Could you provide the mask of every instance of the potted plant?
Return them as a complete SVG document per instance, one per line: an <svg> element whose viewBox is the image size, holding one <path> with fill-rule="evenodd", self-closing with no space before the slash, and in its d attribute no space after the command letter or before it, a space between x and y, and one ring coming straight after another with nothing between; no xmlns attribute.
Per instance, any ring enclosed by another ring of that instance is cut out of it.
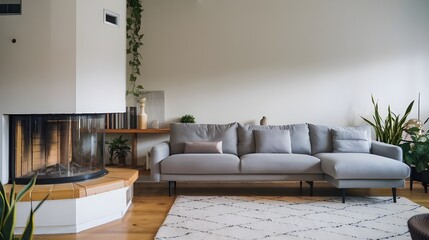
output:
<svg viewBox="0 0 429 240"><path fill-rule="evenodd" d="M373 120L375 121L370 121L369 119L362 117L362 119L373 127L375 131L376 135L376 140L382 142L395 145L399 145L402 139L402 135L405 129L406 125L406 120L412 109L414 101L409 104L403 116L397 115L391 111L390 105L388 107L388 111L387 115L385 119L382 118L379 112L379 107L378 102L375 101L373 96L371 96L372 103L374 107L374 113Z"/></svg>
<svg viewBox="0 0 429 240"><path fill-rule="evenodd" d="M427 186L429 182L429 132L423 130L417 127L412 128L405 130L409 135L411 139L409 140L404 140L400 145L403 151L404 161L411 167L410 186L411 191L413 186L413 181L420 181L425 189L425 193L427 193ZM426 123L429 119L429 117L425 122Z"/></svg>
<svg viewBox="0 0 429 240"><path fill-rule="evenodd" d="M180 122L183 123L195 123L195 117L192 115L188 114L183 116L182 115Z"/></svg>
<svg viewBox="0 0 429 240"><path fill-rule="evenodd" d="M108 141L104 142L108 144L109 160L109 164L112 165L115 159L118 159L118 165L121 166L125 166L125 160L127 155L131 152L131 148L127 145L128 139L122 139L122 135L117 138L113 138L110 142Z"/></svg>

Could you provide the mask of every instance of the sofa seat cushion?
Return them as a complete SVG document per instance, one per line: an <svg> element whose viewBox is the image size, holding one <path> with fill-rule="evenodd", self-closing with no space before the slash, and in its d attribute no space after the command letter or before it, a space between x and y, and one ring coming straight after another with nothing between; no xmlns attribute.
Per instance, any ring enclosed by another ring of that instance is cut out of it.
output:
<svg viewBox="0 0 429 240"><path fill-rule="evenodd" d="M321 160L321 168L324 173L336 179L406 179L410 174L410 168L402 162L392 159L372 154L364 153L321 153L313 155Z"/></svg>
<svg viewBox="0 0 429 240"><path fill-rule="evenodd" d="M239 173L240 160L236 155L228 154L175 154L177 155L172 155L161 161L160 166L160 170L162 174L234 174Z"/></svg>
<svg viewBox="0 0 429 240"><path fill-rule="evenodd" d="M319 159L310 155L298 154L260 153L254 153L252 154L248 154L241 156L241 170L242 174L320 174L322 173Z"/></svg>

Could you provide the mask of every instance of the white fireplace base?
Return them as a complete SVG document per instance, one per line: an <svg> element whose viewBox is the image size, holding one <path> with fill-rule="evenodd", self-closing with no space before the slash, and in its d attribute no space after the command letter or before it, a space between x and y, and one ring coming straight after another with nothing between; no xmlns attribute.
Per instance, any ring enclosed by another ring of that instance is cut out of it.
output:
<svg viewBox="0 0 429 240"><path fill-rule="evenodd" d="M131 186L80 198L59 200L46 200L36 213L35 218L35 234L49 234L76 233L122 218L128 209L131 203L133 190ZM16 234L22 233L24 229L30 210L31 202L20 202L17 206L17 211ZM34 201L33 206L35 207L39 201Z"/></svg>

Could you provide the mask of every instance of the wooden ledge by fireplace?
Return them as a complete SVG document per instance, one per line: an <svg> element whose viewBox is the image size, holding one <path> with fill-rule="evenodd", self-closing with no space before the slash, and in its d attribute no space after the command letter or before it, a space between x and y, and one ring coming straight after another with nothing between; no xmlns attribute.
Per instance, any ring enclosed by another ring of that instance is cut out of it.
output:
<svg viewBox="0 0 429 240"><path fill-rule="evenodd" d="M107 168L108 172L105 176L98 178L79 182L58 184L36 185L31 192L24 197L22 201L29 201L31 195L31 200L36 201L40 201L50 192L49 200L76 199L106 192L130 186L138 179L138 170L122 168ZM10 192L11 185L9 184L5 186L6 193ZM19 192L23 185L16 185L16 192Z"/></svg>

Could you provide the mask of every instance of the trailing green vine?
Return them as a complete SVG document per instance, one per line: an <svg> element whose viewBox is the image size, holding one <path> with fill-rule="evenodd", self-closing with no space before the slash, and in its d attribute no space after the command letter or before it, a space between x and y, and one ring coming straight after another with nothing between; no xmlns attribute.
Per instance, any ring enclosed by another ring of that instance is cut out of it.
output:
<svg viewBox="0 0 429 240"><path fill-rule="evenodd" d="M141 61L142 57L138 49L144 44L142 42L143 34L140 34L142 13L143 11L141 0L127 0L127 8L129 12L129 16L127 18L126 32L127 40L127 54L132 55L128 63L130 70L128 81L129 79L126 95L131 95L139 98L140 92L144 86L136 84L137 75L141 76L140 71Z"/></svg>

